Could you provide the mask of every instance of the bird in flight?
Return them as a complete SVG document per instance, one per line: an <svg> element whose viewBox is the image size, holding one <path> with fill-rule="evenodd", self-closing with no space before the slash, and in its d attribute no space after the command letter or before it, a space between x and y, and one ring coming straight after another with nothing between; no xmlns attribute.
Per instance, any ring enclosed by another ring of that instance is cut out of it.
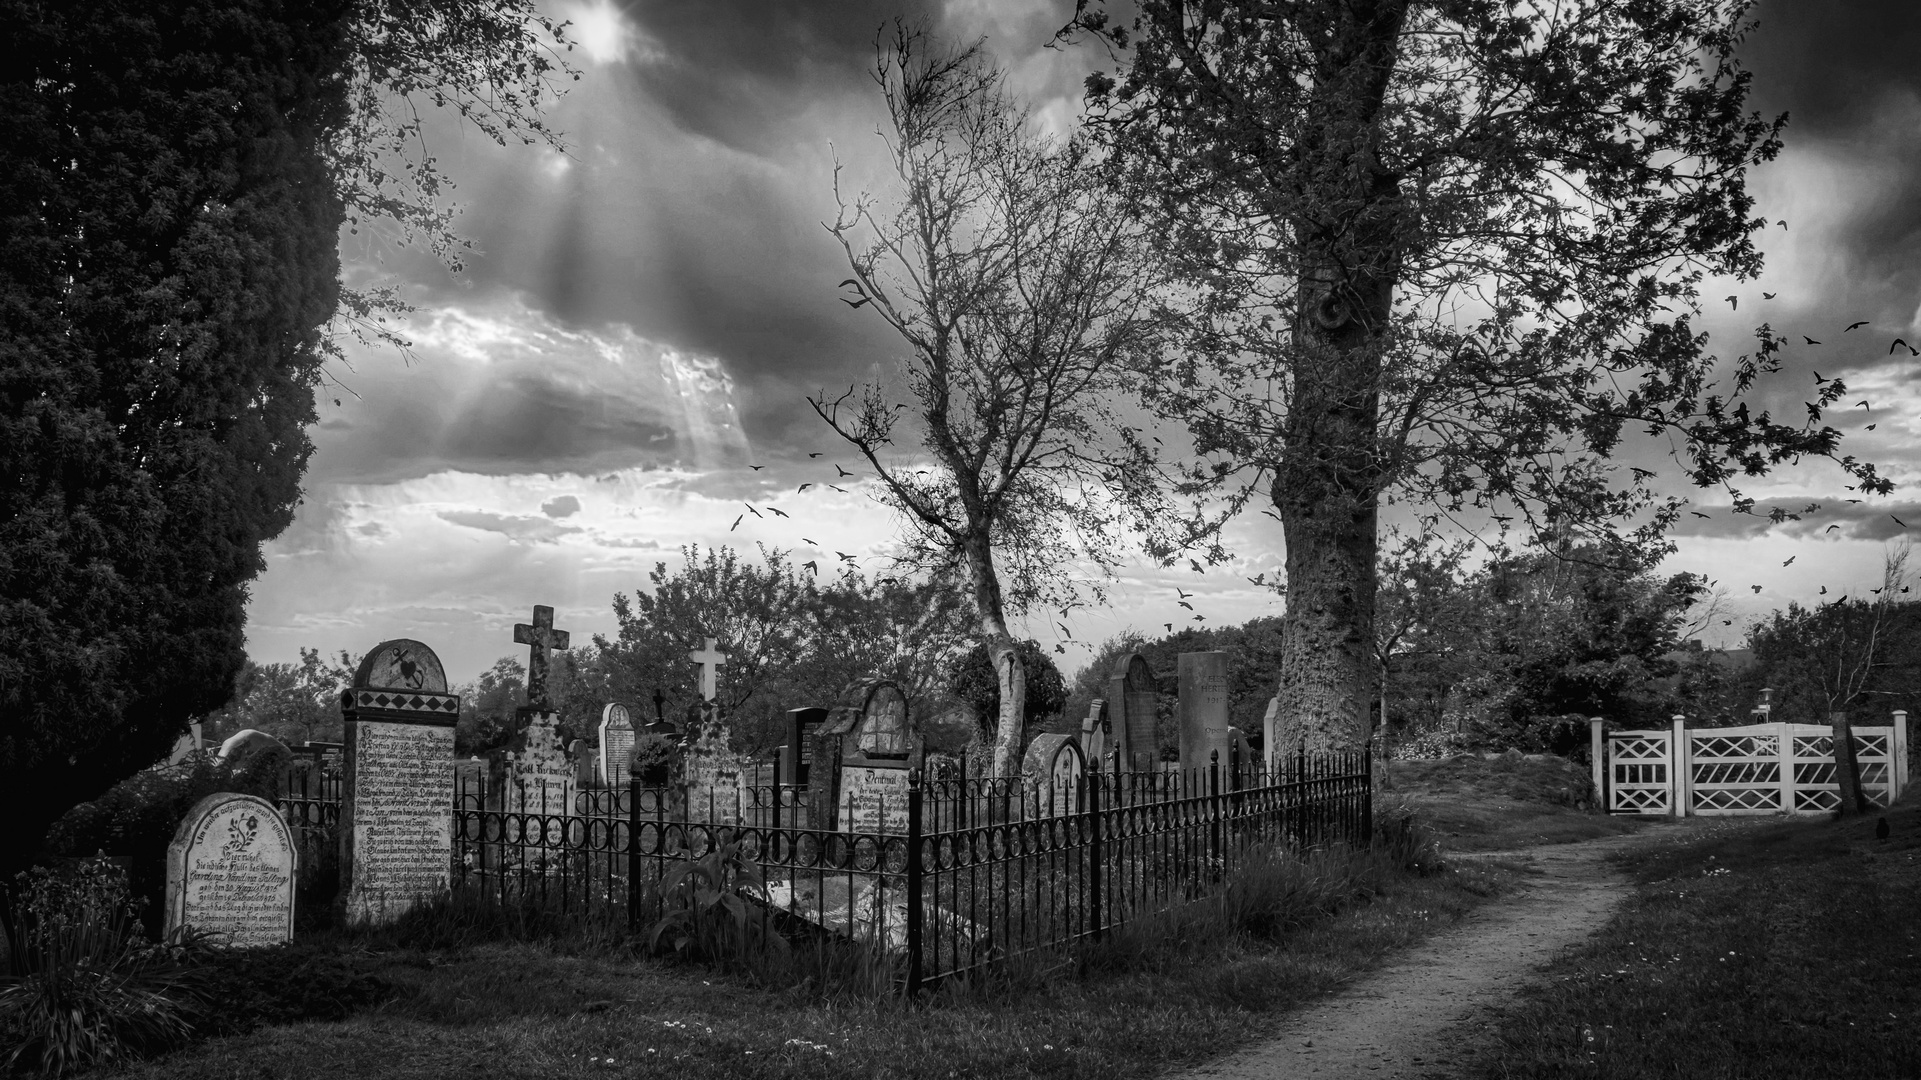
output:
<svg viewBox="0 0 1921 1080"><path fill-rule="evenodd" d="M856 556L836 551L835 554L843 561L852 563L856 561Z"/></svg>
<svg viewBox="0 0 1921 1080"><path fill-rule="evenodd" d="M738 516L729 530L731 532L735 530L743 519L745 515L743 514Z"/></svg>
<svg viewBox="0 0 1921 1080"><path fill-rule="evenodd" d="M835 466L839 477L847 477L857 475L844 469L836 463Z"/></svg>
<svg viewBox="0 0 1921 1080"><path fill-rule="evenodd" d="M1164 623L1164 628L1165 626L1167 632L1171 633L1172 627L1171 621L1167 623Z"/></svg>
<svg viewBox="0 0 1921 1080"><path fill-rule="evenodd" d="M1192 616L1192 621L1205 621L1206 617L1203 615L1198 613Z"/></svg>
<svg viewBox="0 0 1921 1080"><path fill-rule="evenodd" d="M1804 335L1804 342L1809 345L1819 345L1823 343L1805 335Z"/></svg>
<svg viewBox="0 0 1921 1080"><path fill-rule="evenodd" d="M1862 326L1869 325L1869 321L1865 320L1861 320L1850 324L1844 330L1845 333Z"/></svg>
<svg viewBox="0 0 1921 1080"><path fill-rule="evenodd" d="M1865 426L1865 430L1873 431L1879 424L1870 424ZM1853 501L1858 501L1857 499Z"/></svg>
<svg viewBox="0 0 1921 1080"><path fill-rule="evenodd" d="M1175 588L1180 599L1186 599L1191 598L1192 594L1187 593L1178 587Z"/></svg>
<svg viewBox="0 0 1921 1080"><path fill-rule="evenodd" d="M1921 355L1921 351L1917 351L1914 347L1901 338L1896 338L1890 346L1889 355L1893 354L1896 348L1908 348L1911 355Z"/></svg>
<svg viewBox="0 0 1921 1080"><path fill-rule="evenodd" d="M1905 529L1907 527L1903 521L1890 512L1890 517L1900 526Z"/></svg>
<svg viewBox="0 0 1921 1080"><path fill-rule="evenodd" d="M1831 532L1841 527L1837 524L1830 524L1824 532Z"/></svg>
<svg viewBox="0 0 1921 1080"><path fill-rule="evenodd" d="M1730 304L1732 309L1738 310L1738 297L1735 295L1730 295L1725 298Z"/></svg>
<svg viewBox="0 0 1921 1080"><path fill-rule="evenodd" d="M1064 623L1057 622L1057 624L1061 629L1063 633L1067 638L1072 639L1071 631L1066 627Z"/></svg>
<svg viewBox="0 0 1921 1080"><path fill-rule="evenodd" d="M846 493L846 489L841 488L836 485L830 484L825 485L836 492Z"/></svg>
<svg viewBox="0 0 1921 1080"><path fill-rule="evenodd" d="M810 482L800 484L797 489L797 493L803 492L814 485Z"/></svg>
<svg viewBox="0 0 1921 1080"><path fill-rule="evenodd" d="M1778 220L1777 224L1785 230L1787 228L1787 224L1785 220Z"/></svg>
<svg viewBox="0 0 1921 1080"><path fill-rule="evenodd" d="M1868 399L1863 399L1856 403L1856 407L1871 408Z"/></svg>
<svg viewBox="0 0 1921 1080"><path fill-rule="evenodd" d="M812 546L817 546L819 542L811 538L801 537L803 542Z"/></svg>
<svg viewBox="0 0 1921 1080"><path fill-rule="evenodd" d="M1826 595L1828 591L1825 585L1820 587L1819 595Z"/></svg>
<svg viewBox="0 0 1921 1080"><path fill-rule="evenodd" d="M1189 603L1183 600L1177 602L1177 606L1183 607L1185 609L1192 611L1194 610L1193 606Z"/></svg>
<svg viewBox="0 0 1921 1080"><path fill-rule="evenodd" d="M756 464L750 464L749 468L754 471L758 471L763 469L767 466Z"/></svg>
<svg viewBox="0 0 1921 1080"><path fill-rule="evenodd" d="M1792 564L1797 556L1791 556L1782 564L1784 567Z"/></svg>
<svg viewBox="0 0 1921 1080"><path fill-rule="evenodd" d="M1695 517L1704 519L1712 517L1709 514L1698 511L1690 511L1690 514Z"/></svg>
<svg viewBox="0 0 1921 1080"><path fill-rule="evenodd" d="M811 452L807 455L810 459L814 459L824 455L822 452Z"/></svg>
<svg viewBox="0 0 1921 1080"><path fill-rule="evenodd" d="M1817 385L1823 384L1832 380L1821 376L1817 371L1813 371L1812 374Z"/></svg>
<svg viewBox="0 0 1921 1080"><path fill-rule="evenodd" d="M1757 594L1762 590L1762 586L1757 584L1758 585L1750 585L1753 592Z"/></svg>
<svg viewBox="0 0 1921 1080"><path fill-rule="evenodd" d="M749 512L754 513L757 518L765 516L749 504L744 504Z"/></svg>
<svg viewBox="0 0 1921 1080"><path fill-rule="evenodd" d="M1263 587L1266 585L1265 578L1265 572L1262 573L1253 578L1248 578L1249 582L1258 587Z"/></svg>
<svg viewBox="0 0 1921 1080"><path fill-rule="evenodd" d="M1776 294L1771 292L1763 292L1763 299L1771 299L1775 298Z"/></svg>
<svg viewBox="0 0 1921 1080"><path fill-rule="evenodd" d="M817 561L813 560L810 560L802 564L803 567L811 571L817 575L819 571Z"/></svg>
<svg viewBox="0 0 1921 1080"><path fill-rule="evenodd" d="M769 507L769 512L773 513L783 518L786 518L790 516L785 512L773 507Z"/></svg>
<svg viewBox="0 0 1921 1080"><path fill-rule="evenodd" d="M1190 565L1194 572L1205 574L1204 568L1194 559L1190 558Z"/></svg>

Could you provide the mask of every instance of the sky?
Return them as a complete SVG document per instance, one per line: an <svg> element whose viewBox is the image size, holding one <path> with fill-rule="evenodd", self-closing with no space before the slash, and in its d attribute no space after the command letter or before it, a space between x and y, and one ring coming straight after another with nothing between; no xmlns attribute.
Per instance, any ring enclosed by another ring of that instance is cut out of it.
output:
<svg viewBox="0 0 1921 1080"><path fill-rule="evenodd" d="M411 354L352 346L324 396L296 522L263 549L267 567L250 592L247 650L257 662L294 661L301 646L360 654L388 637L414 637L436 648L452 681L468 681L502 656L524 654L511 629L545 603L578 645L615 630L612 596L644 589L654 564L680 565L682 545L780 546L804 560L837 549L881 573L898 524L870 495L855 454L814 415L804 398L895 373L900 350L876 318L837 301L845 260L822 223L833 218L835 166L845 189L881 189L880 99L870 78L875 30L896 15L922 18L951 39L981 38L1045 128L1065 131L1077 113L1083 75L1102 58L1087 49L1045 47L1072 3L999 0L904 3L765 4L738 0L543 0L547 12L571 20L579 78L547 112L568 150L496 145L453 124L429 126L430 147L455 184L459 228L479 249L456 277L421 252L342 230L343 275L351 282L399 284L419 309L404 328ZM1871 407L1829 413L1851 453L1877 463L1897 489L1853 505L1839 469L1812 463L1740 484L1762 509L1821 503L1822 510L1780 525L1729 513L1724 494L1695 491L1664 570L1704 572L1726 590L1721 614L1702 635L1709 645L1737 645L1748 623L1774 608L1878 584L1884 551L1921 518L1921 359L1887 351L1896 335L1921 343L1921 112L1921 4L1764 0L1741 59L1754 74L1753 108L1790 117L1783 154L1749 174L1758 214L1785 222L1760 236L1768 270L1757 282L1707 282L1703 317L1713 351L1735 356L1761 319L1804 344L1758 404L1795 416L1817 373L1844 379ZM1120 569L1107 606L1017 620L1016 633L1073 646L1057 660L1071 677L1099 642L1130 627L1154 634L1190 619L1177 589L1215 626L1281 612L1278 596L1246 579L1279 576L1281 531L1253 505L1226 530L1233 559L1202 574L1138 561ZM790 515L741 518L744 502Z"/></svg>

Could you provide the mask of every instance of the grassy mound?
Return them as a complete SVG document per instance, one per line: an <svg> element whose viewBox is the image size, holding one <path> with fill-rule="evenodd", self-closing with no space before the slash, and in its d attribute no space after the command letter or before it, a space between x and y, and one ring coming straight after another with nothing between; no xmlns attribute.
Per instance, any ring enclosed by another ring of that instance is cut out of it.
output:
<svg viewBox="0 0 1921 1080"><path fill-rule="evenodd" d="M1588 767L1553 755L1509 753L1489 756L1469 754L1434 760L1395 760L1390 764L1389 785L1439 835L1446 850L1487 851L1549 843L1565 843L1630 832L1644 827L1650 819L1633 816L1607 816L1598 810Z"/></svg>

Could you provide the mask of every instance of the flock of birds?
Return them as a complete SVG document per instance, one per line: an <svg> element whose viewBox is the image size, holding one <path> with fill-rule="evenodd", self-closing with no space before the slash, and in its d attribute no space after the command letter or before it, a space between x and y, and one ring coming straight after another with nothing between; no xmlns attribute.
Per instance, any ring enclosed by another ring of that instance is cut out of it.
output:
<svg viewBox="0 0 1921 1080"><path fill-rule="evenodd" d="M781 518L791 517L786 511L771 505L759 507L744 501L745 511L737 516L728 531L735 531L749 514L764 519L768 513ZM1190 621L1201 623L1208 620L1189 602L1196 595L1175 586L1176 605L1192 613ZM1065 653L1067 643L1092 650L1093 645L1075 638L1065 622L1056 622L1066 640L1055 643L1055 651ZM802 494L818 486L845 494L848 489L824 480L804 482L797 487L795 494ZM1921 352L1902 338L1896 336L1889 347L1889 356L1905 348L1912 357L1921 357ZM832 463L836 480L859 479L861 474L847 470L838 463ZM1811 503L1798 513L1777 510L1777 517L1794 517L1819 511L1820 503ZM860 556L836 550L832 553L843 564L859 566ZM1272 588L1265 571L1245 580L1259 588ZM1810 422L1820 419L1821 407L1814 402L1805 402ZM1837 381L1813 371L1816 387L1825 388ZM1842 329L1844 334L1871 325L1868 320L1856 320ZM799 565L818 576L819 560L809 560ZM1205 574L1205 568L1196 560L1189 558L1190 567L1194 573ZM799 539L813 549L821 549L818 541L804 536ZM1726 298L1732 310L1738 310L1739 295L1731 295ZM1872 411L1871 403L1865 397L1852 406ZM1844 603L1848 596L1844 594L1831 601L1821 600L1823 605ZM1819 346L1824 343L1802 334L1806 346ZM1889 512L1889 517L1904 530L1909 526L1897 516ZM1695 518L1710 519L1711 514L1699 510L1690 512ZM1059 610L1061 618L1065 619L1078 603ZM1634 472L1641 478L1653 476L1648 470L1636 468ZM751 464L747 467L756 473L768 467L762 464ZM898 583L898 578L885 577L878 579L881 584ZM1829 524L1822 534L1839 530L1841 524ZM822 458L823 452L811 452L806 455L810 460ZM1175 623L1163 622L1164 629L1171 634ZM1261 512L1280 521L1279 516L1270 509ZM1794 564L1795 557L1791 556L1781 564L1785 567ZM1756 584L1749 586L1758 595L1764 586ZM1830 590L1823 584L1819 595L1825 598ZM1869 423L1863 430L1874 431L1878 423ZM1772 300L1776 294L1763 292L1763 299ZM1863 499L1849 498L1847 503L1858 504ZM1723 625L1732 625L1732 619L1722 619ZM1872 589L1871 593L1879 595L1883 589ZM1707 586L1714 587L1718 582L1710 581ZM1899 592L1910 592L1905 585Z"/></svg>

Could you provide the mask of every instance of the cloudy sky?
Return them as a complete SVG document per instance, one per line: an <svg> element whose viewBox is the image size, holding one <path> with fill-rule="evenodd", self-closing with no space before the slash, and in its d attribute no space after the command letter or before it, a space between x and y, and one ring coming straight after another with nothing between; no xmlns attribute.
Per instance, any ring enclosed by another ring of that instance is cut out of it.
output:
<svg viewBox="0 0 1921 1080"><path fill-rule="evenodd" d="M248 650L258 661L293 660L300 645L362 652L385 637L415 636L439 650L451 679L467 680L514 647L511 626L544 602L578 641L614 629L611 596L643 587L655 562L678 565L681 544L850 551L878 570L896 525L855 483L794 491L857 464L803 399L890 371L898 351L876 320L835 300L845 263L820 222L833 217L832 170L837 157L849 187L877 187L879 102L869 77L874 30L896 14L924 16L946 35L982 37L1045 125L1070 124L1092 54L1044 47L1072 2L957 0L945 3L551 0L550 11L573 21L582 78L550 113L570 152L497 147L471 131L435 129L432 148L457 184L461 229L482 251L456 279L425 257L343 234L342 253L350 279L402 283L421 310L408 329L414 356L357 349L325 401L297 523L265 549L269 568L252 590ZM1757 321L1825 343L1791 350L1789 376L1762 403L1794 416L1815 371L1845 379L1873 408L1833 415L1853 453L1878 463L1899 485L1894 495L1850 505L1838 469L1810 465L1743 486L1764 508L1822 503L1822 511L1780 526L1731 514L1716 492L1694 496L1708 518L1684 517L1670 569L1705 571L1725 584L1731 626L1713 625L1709 643L1735 643L1745 622L1780 604L1870 584L1900 517L1921 527L1918 360L1887 354L1893 337L1921 339L1921 107L1921 7L1909 2L1766 0L1744 58L1755 74L1754 107L1792 115L1784 154L1750 176L1761 214L1788 222L1762 237L1769 267L1760 282L1703 288L1703 296L1742 295L1739 310L1709 302L1704 322L1720 352L1737 355ZM1138 565L1124 570L1110 607L1066 619L1077 640L1182 622L1176 586L1216 625L1280 611L1274 596L1244 579L1280 566L1279 525L1251 511L1228 530L1237 561L1202 575ZM1050 611L1022 629L1048 646L1062 637ZM790 518L748 516L730 532L744 501L781 507ZM1063 667L1084 665L1086 649L1069 649Z"/></svg>

